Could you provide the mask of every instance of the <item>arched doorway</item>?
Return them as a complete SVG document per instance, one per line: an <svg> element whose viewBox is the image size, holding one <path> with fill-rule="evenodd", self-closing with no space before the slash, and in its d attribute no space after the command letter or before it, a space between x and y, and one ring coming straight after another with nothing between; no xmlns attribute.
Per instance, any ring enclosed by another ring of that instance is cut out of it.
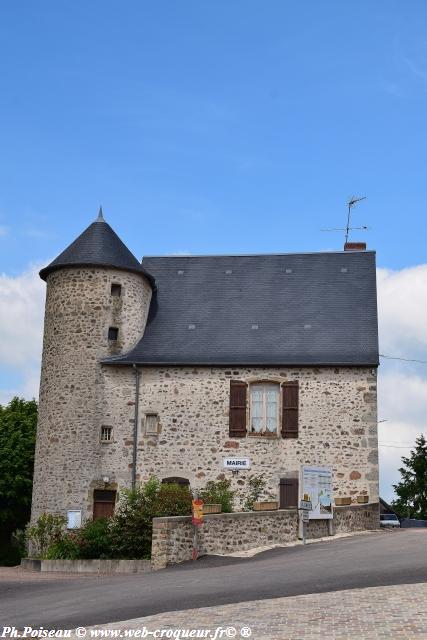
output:
<svg viewBox="0 0 427 640"><path fill-rule="evenodd" d="M188 479L180 477L169 477L162 479L162 484L176 484L183 488L188 488L190 487L190 483Z"/></svg>

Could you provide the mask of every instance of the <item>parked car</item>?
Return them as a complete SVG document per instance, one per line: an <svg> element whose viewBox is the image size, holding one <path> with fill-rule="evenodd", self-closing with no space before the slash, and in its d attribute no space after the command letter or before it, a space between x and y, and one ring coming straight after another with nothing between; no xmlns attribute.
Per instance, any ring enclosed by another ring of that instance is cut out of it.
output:
<svg viewBox="0 0 427 640"><path fill-rule="evenodd" d="M380 514L380 526L385 527L401 527L400 522L398 518L395 514L389 514L385 513L387 514Z"/></svg>

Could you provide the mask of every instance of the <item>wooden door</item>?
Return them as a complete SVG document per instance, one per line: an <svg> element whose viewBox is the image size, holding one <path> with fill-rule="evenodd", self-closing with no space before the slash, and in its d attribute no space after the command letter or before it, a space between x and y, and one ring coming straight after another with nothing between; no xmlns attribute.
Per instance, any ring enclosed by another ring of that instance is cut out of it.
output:
<svg viewBox="0 0 427 640"><path fill-rule="evenodd" d="M114 513L115 504L116 498L116 490L94 490L94 495L93 518L95 520L99 518L106 518L111 517Z"/></svg>
<svg viewBox="0 0 427 640"><path fill-rule="evenodd" d="M294 508L298 507L298 478L280 478L280 500L279 509L285 509Z"/></svg>

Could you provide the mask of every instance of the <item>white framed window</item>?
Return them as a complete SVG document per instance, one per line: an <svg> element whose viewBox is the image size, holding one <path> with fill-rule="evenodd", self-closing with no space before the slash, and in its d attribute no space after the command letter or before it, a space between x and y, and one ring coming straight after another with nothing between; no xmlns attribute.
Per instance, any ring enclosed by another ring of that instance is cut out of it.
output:
<svg viewBox="0 0 427 640"><path fill-rule="evenodd" d="M147 413L145 416L145 433L148 434L158 434L158 428L159 424L158 419L158 414L154 413Z"/></svg>
<svg viewBox="0 0 427 640"><path fill-rule="evenodd" d="M255 383L250 386L250 417L249 432L253 434L258 434L277 435L279 427L279 410L280 388L279 384L273 383Z"/></svg>
<svg viewBox="0 0 427 640"><path fill-rule="evenodd" d="M82 511L80 510L68 510L67 513L67 529L77 529L81 528L82 522Z"/></svg>
<svg viewBox="0 0 427 640"><path fill-rule="evenodd" d="M103 426L101 427L100 438L101 442L106 443L112 442L113 438L113 428L110 426Z"/></svg>

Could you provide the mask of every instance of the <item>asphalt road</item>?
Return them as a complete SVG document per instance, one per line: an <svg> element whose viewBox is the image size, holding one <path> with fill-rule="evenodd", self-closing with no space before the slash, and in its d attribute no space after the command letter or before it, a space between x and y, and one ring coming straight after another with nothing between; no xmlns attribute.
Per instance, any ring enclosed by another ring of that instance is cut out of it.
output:
<svg viewBox="0 0 427 640"><path fill-rule="evenodd" d="M72 628L135 618L161 612L287 596L373 586L427 582L427 529L381 532L298 547L271 550L250 559L207 557L195 563L188 563L150 574L69 577L65 578L39 575L35 578L24 574L12 580L0 580L0 625L58 628Z"/></svg>

